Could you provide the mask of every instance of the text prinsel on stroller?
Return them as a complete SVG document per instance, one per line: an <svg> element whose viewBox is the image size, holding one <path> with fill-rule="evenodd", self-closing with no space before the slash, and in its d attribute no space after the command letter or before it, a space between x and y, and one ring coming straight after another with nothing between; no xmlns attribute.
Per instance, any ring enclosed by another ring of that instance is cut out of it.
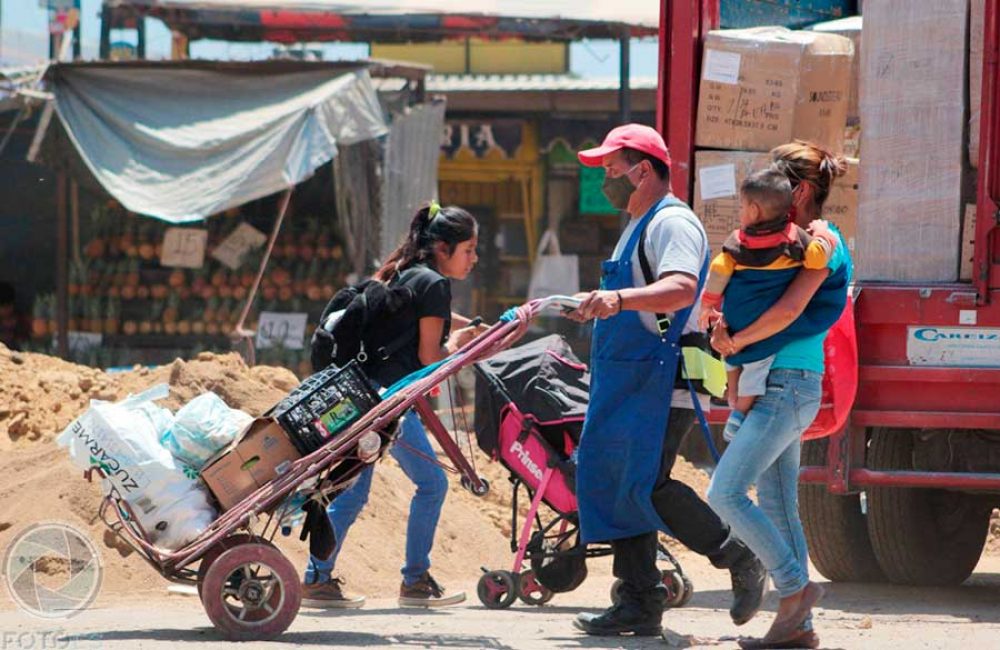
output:
<svg viewBox="0 0 1000 650"><path fill-rule="evenodd" d="M539 466L534 461L527 450L525 450L519 441L515 439L509 450L512 454L516 454L523 465L531 475L540 481L543 479L543 473Z"/></svg>

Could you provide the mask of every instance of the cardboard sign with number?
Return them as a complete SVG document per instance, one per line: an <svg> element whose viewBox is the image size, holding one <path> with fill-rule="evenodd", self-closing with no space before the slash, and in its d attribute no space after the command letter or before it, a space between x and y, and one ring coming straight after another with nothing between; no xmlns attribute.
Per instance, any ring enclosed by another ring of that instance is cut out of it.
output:
<svg viewBox="0 0 1000 650"><path fill-rule="evenodd" d="M252 226L246 223L241 223L212 251L211 256L232 270L237 269L243 262L244 256L251 250L261 247L267 240L267 236Z"/></svg>
<svg viewBox="0 0 1000 650"><path fill-rule="evenodd" d="M168 267L199 268L203 266L208 235L207 230L190 228L168 228L164 235L161 257L161 265Z"/></svg>
<svg viewBox="0 0 1000 650"><path fill-rule="evenodd" d="M260 315L257 331L256 346L261 349L280 347L287 349L300 350L304 347L305 330L308 314L304 313L293 313L271 312L263 311Z"/></svg>

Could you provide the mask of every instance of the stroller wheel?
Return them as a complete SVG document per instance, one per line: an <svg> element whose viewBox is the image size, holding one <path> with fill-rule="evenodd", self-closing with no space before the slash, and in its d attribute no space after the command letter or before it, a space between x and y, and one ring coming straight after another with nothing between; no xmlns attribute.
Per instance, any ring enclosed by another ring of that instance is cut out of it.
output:
<svg viewBox="0 0 1000 650"><path fill-rule="evenodd" d="M489 609L504 609L510 607L519 594L514 575L507 571L498 570L485 573L479 580L477 587L477 594L482 604Z"/></svg>
<svg viewBox="0 0 1000 650"><path fill-rule="evenodd" d="M490 486L488 481L484 478L480 476L479 479L480 487L477 488L468 477L462 476L460 483L462 487L478 497L484 496L489 493Z"/></svg>
<svg viewBox="0 0 1000 650"><path fill-rule="evenodd" d="M675 570L663 571L663 581L672 595L668 600L667 607L674 608L682 607L688 603L693 595L694 591L693 585L689 579Z"/></svg>
<svg viewBox="0 0 1000 650"><path fill-rule="evenodd" d="M541 606L550 601L554 595L552 591L548 589L537 580L532 570L526 570L520 574L517 584L517 594L521 601L528 605Z"/></svg>
<svg viewBox="0 0 1000 650"><path fill-rule="evenodd" d="M690 580L675 570L662 570L662 582L669 592L665 605L665 609L682 607L688 603L694 592L694 587ZM610 593L612 603L616 605L620 603L620 590L623 582L618 578L612 585Z"/></svg>
<svg viewBox="0 0 1000 650"><path fill-rule="evenodd" d="M610 598L613 605L619 605L621 598L620 591L624 582L620 579L616 579L612 584L610 591Z"/></svg>

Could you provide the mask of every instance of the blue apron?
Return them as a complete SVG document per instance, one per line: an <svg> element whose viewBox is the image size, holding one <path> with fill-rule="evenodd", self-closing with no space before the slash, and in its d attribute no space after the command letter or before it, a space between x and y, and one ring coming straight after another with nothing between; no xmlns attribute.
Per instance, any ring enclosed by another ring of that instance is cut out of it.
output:
<svg viewBox="0 0 1000 650"><path fill-rule="evenodd" d="M666 527L652 504L652 492L659 477L663 445L680 354L679 340L693 307L677 312L665 333L657 336L644 326L637 311L624 311L612 317L595 322L592 347L590 400L578 453L577 491L582 541L588 543L631 537ZM656 213L665 207L686 205L674 197L666 197L650 209L633 231L619 259L603 261L601 289L619 290L633 287L633 254L648 224ZM699 277L698 288L700 292L707 270L707 259Z"/></svg>

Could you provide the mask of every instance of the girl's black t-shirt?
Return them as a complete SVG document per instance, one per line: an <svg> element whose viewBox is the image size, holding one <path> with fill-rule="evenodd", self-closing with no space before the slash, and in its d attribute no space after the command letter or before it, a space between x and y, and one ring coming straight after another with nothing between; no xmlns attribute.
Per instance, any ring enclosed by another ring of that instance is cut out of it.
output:
<svg viewBox="0 0 1000 650"><path fill-rule="evenodd" d="M403 286L411 288L414 295L414 311L416 319L412 324L414 335L410 341L376 369L372 374L379 382L386 386L423 367L418 355L419 339L419 318L436 317L444 320L441 344L445 343L450 333L451 317L451 289L449 279L427 266L418 264L407 269L390 282L390 286Z"/></svg>

